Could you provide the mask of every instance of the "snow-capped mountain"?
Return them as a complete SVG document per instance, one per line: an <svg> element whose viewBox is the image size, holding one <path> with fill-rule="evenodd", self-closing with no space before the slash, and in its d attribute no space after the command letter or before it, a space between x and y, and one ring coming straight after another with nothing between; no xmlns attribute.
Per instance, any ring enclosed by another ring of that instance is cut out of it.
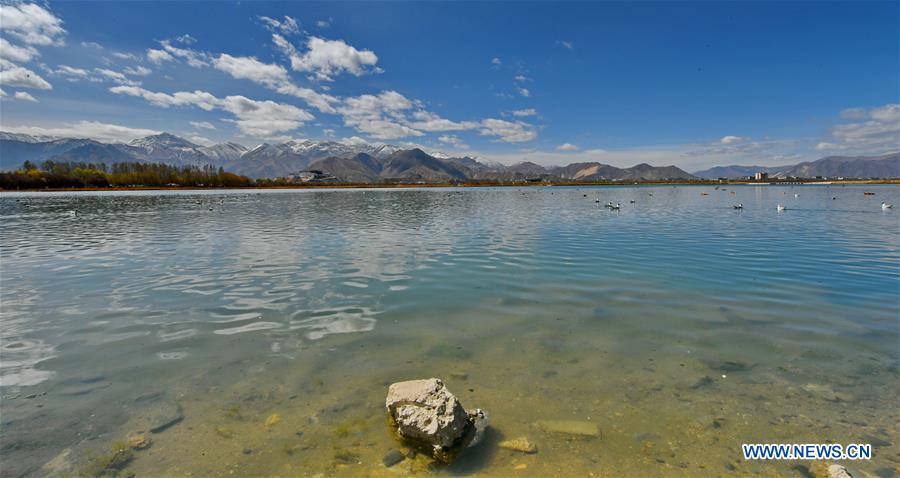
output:
<svg viewBox="0 0 900 478"><path fill-rule="evenodd" d="M276 178L309 169L320 169L345 180L370 181L403 179L408 180L440 181L472 179L520 179L532 177L552 177L564 179L649 179L692 178L690 174L674 167L655 167L645 164L623 169L599 163L581 163L558 167L548 167L527 163L510 167L479 162L476 158L455 157L439 152L431 152L417 148L360 141L293 140L277 144L262 144L249 150L240 144L230 143L202 146L172 134L164 133L137 139L127 144L99 142L87 139L58 139L42 142L39 137L0 133L0 166L7 169L19 168L26 159L38 163L46 160L93 163L135 162L162 163L178 166L213 166L255 178Z"/></svg>
<svg viewBox="0 0 900 478"><path fill-rule="evenodd" d="M199 151L203 153L206 157L216 160L218 162L226 162L238 159L248 151L245 146L231 142L227 142L206 147L199 148Z"/></svg>

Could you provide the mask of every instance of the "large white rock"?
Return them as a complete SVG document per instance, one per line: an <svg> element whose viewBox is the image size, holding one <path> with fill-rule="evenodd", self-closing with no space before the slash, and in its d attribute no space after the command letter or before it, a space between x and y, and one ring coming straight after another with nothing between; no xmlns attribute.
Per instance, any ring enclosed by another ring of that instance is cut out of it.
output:
<svg viewBox="0 0 900 478"><path fill-rule="evenodd" d="M405 438L431 448L434 457L447 462L455 450L472 444L480 438L480 433L486 425L486 418L483 412L477 409L470 413L466 411L458 399L448 390L440 379L432 378L394 383L390 386L385 404L397 427L398 433Z"/></svg>

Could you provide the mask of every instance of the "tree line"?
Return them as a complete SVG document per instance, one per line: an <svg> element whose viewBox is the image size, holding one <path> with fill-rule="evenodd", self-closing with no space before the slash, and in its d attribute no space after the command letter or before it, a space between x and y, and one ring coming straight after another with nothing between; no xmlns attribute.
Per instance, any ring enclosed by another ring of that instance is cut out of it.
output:
<svg viewBox="0 0 900 478"><path fill-rule="evenodd" d="M21 169L9 172L0 172L0 189L12 190L19 189L80 188L151 187L245 187L254 185L254 181L248 177L228 172L213 166L174 166L158 163L121 162L112 164L96 163L56 162L47 160L38 166L27 160Z"/></svg>

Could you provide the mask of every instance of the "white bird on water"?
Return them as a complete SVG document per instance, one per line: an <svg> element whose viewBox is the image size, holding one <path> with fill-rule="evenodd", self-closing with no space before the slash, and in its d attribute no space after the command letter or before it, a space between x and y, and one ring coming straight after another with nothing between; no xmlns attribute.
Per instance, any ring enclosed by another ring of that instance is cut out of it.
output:
<svg viewBox="0 0 900 478"><path fill-rule="evenodd" d="M882 210L887 210L892 208L893 206L892 204L888 204L884 202L882 202L881 206Z"/></svg>
<svg viewBox="0 0 900 478"><path fill-rule="evenodd" d="M732 208L737 209L743 209L743 207L742 203L739 203L732 206L734 207Z"/></svg>
<svg viewBox="0 0 900 478"><path fill-rule="evenodd" d="M620 209L620 205L621 204L617 203L614 205L611 204L608 206L610 210L618 210Z"/></svg>
<svg viewBox="0 0 900 478"><path fill-rule="evenodd" d="M784 205L778 204L776 208L778 212L779 211L785 211L786 209L786 207Z"/></svg>

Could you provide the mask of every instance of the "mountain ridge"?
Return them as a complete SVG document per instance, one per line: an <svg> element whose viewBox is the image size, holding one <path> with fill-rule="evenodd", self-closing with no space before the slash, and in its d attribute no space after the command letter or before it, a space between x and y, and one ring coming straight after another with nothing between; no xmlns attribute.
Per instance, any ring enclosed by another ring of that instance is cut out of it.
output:
<svg viewBox="0 0 900 478"><path fill-rule="evenodd" d="M875 156L827 156L814 161L807 161L795 164L776 166L747 166L737 165L717 166L704 170L693 172L695 176L707 179L739 179L743 177L753 176L757 172L767 173L770 177L778 179L793 177L807 178L824 177L832 178L839 177L868 178L900 178L900 152L893 152Z"/></svg>
<svg viewBox="0 0 900 478"><path fill-rule="evenodd" d="M0 132L0 169L20 168L25 161L36 163L48 160L71 162L121 162L162 163L175 166L211 166L256 178L286 177L304 170L321 170L345 182L374 182L391 180L440 182L474 180L498 180L502 181L543 179L579 181L674 180L747 176L759 171L767 172L774 177L798 176L803 177L827 176L864 177L900 177L900 156L896 153L873 157L847 157L833 156L814 161L778 167L737 166L719 166L691 174L675 166L653 166L642 162L625 169L598 162L579 162L558 166L545 166L526 161L507 166L501 164L481 162L471 157L455 157L439 152L380 143L350 142L323 140L292 140L276 144L264 143L251 148L232 142L204 146L170 133L162 133L136 139L126 143L106 143L88 139L64 138ZM854 170L877 174L857 175Z"/></svg>

